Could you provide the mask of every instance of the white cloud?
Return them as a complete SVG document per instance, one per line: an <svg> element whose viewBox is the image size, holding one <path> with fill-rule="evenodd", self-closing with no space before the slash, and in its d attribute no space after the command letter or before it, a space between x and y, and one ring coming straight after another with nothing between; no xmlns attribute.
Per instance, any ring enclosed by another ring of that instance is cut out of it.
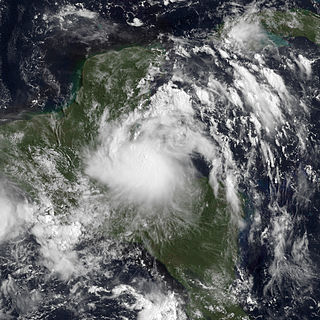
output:
<svg viewBox="0 0 320 320"><path fill-rule="evenodd" d="M17 236L21 232L26 221L30 221L33 213L33 209L29 203L25 199L19 198L18 194L15 194L13 187L7 182L5 188L3 180L0 183L0 221L1 219L0 228L0 242L8 240L13 238Z"/></svg>

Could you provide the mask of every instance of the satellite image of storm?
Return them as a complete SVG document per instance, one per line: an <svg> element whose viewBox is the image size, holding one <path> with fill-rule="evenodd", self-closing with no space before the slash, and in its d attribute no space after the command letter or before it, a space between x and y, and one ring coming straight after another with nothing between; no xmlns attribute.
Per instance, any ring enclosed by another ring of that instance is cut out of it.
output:
<svg viewBox="0 0 320 320"><path fill-rule="evenodd" d="M0 320L320 320L320 0L0 0Z"/></svg>

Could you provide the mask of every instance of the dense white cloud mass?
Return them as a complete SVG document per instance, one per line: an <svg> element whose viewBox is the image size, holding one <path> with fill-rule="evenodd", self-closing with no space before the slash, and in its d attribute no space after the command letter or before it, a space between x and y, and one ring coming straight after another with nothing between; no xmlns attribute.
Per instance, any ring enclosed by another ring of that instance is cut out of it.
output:
<svg viewBox="0 0 320 320"><path fill-rule="evenodd" d="M194 119L194 113L189 96L182 90L170 83L160 88L151 100L150 109L144 113L139 111L131 113L122 123L102 123L100 137L100 147L88 156L86 173L91 177L107 185L113 198L123 203L141 205L149 207L155 205L167 206L173 208L179 207L179 201L183 198L192 197L195 191L194 184L196 171L192 164L191 158L192 152L197 152L208 158L214 154L214 149L212 145L203 134L201 125Z"/></svg>
<svg viewBox="0 0 320 320"><path fill-rule="evenodd" d="M27 201L20 198L14 192L9 184L4 182L5 181L0 181L0 238L0 242L2 242L13 238L19 234L23 227L25 223L31 219L33 211L32 208Z"/></svg>

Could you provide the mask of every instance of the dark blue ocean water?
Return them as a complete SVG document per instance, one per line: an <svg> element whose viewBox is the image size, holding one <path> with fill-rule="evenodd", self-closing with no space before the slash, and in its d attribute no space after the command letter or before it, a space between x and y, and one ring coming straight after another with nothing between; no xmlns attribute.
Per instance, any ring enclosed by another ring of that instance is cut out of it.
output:
<svg viewBox="0 0 320 320"><path fill-rule="evenodd" d="M90 55L110 49L133 44L149 44L161 34L164 38L172 35L183 38L201 37L203 33L218 28L225 16L232 15L233 3L226 1L182 1L164 5L162 1L145 2L137 1L123 1L120 6L118 0L108 1L87 1L81 2L84 8L97 13L97 20L89 22L80 18L74 22L75 28L65 31L58 27L55 20L46 25L42 19L34 18L45 13L54 16L64 5L71 4L79 5L79 1L45 1L10 0L0 2L0 120L15 119L24 111L47 111L56 110L70 101L74 84L78 81L81 73L77 72L85 58ZM310 144L310 154L306 153L305 158L296 159L292 156L287 158L280 157L276 159L278 167L284 177L277 190L273 190L260 153L256 157L256 170L253 175L258 191L265 196L261 201L262 215L261 229L256 236L257 240L263 229L269 225L271 216L269 205L276 192L278 205L285 205L292 215L299 216L292 230L292 238L308 233L310 256L315 266L320 266L320 191L316 189L310 191L309 203L301 205L301 199L295 197L295 190L306 174L304 164L312 162L314 171L320 172L319 150L320 132L320 105L318 99L310 99L311 108L309 140ZM263 243L258 241L249 243L248 239L254 203L250 187L243 182L241 189L246 205L246 218L248 225L239 236L241 263L241 267L254 281L253 290L260 304L249 313L253 319L285 319L284 307L290 304L294 306L295 314L289 319L320 319L316 302L307 298L303 301L295 301L292 292L298 289L307 291L305 287L293 288L290 278L286 278L279 288L278 292L264 292L263 287L270 280L265 271L271 264L273 257L268 239ZM146 266L132 259L114 260L112 265L105 266L106 269L113 269L122 283L129 283L133 277L139 277L151 282L157 280L150 270L157 269L159 274L163 275L169 285L185 295L184 288L168 274L164 266L156 261L142 249L137 246L126 250L137 250L141 260L147 261ZM74 309L78 301L63 301L64 291L69 297L71 282L67 286L54 279L51 283L43 284L43 291L51 294L52 299L39 308L39 314L43 315L42 319L75 319ZM93 302L101 307L96 308L92 315L101 319L119 319L122 315L135 320L138 313L121 308L121 301L104 299L91 295L83 304ZM267 63L270 68L276 69L283 78L297 94L305 95L306 86L301 86L298 78L284 70L277 59L269 54ZM319 13L319 0L315 1L293 1L287 4L283 1L260 3L261 7L300 7ZM0 250L1 266L1 281L7 280L9 275L15 269L15 263L9 253L13 249L2 246ZM298 38L290 41L290 46L312 58L319 56L319 47L304 38ZM315 76L309 85L310 97L320 86L320 59L313 66ZM234 144L231 148L239 163L246 161L246 147ZM209 172L207 164L195 154L193 161L200 174L207 176ZM185 72L200 78L202 73L196 69L200 65L205 66L205 55L202 62L187 65ZM312 289L312 297L320 300L320 290L319 279L315 278L308 284ZM30 256L37 256L39 248L33 239L26 239L30 250ZM287 154L294 154L298 140L293 134L291 143L285 146ZM132 21L134 17L144 21L144 26L137 28L129 25L127 21ZM92 274L90 285L95 285L104 281L102 276ZM106 34L95 33L105 22L111 27ZM228 75L222 70L213 70L227 83ZM46 271L38 267L39 279L45 277ZM281 48L283 55L289 55L289 48ZM27 284L30 290L39 284L31 282ZM249 1L238 1L240 7L250 3ZM18 318L20 308L16 308L13 316ZM270 307L269 300L276 298L276 302ZM60 303L64 306L60 308L52 308ZM88 309L84 311L89 315L94 311ZM54 298L54 294L59 294L60 298ZM94 32L97 36L89 37ZM83 243L87 247L92 245ZM290 245L286 251L290 252ZM6 302L11 303L9 297ZM117 27L111 28L114 23Z"/></svg>
<svg viewBox="0 0 320 320"><path fill-rule="evenodd" d="M134 44L145 44L155 39L160 34L183 36L191 36L196 32L215 29L222 21L224 16L230 15L233 2L211 0L174 2L166 6L161 0L149 2L133 0L122 2L120 6L117 0L104 2L98 1L39 1L14 0L1 2L0 7L1 24L0 29L0 98L0 114L13 117L23 110L52 110L63 104L67 103L70 96L70 85L76 68L86 56L103 51L111 47ZM74 28L64 32L53 23L48 27L40 17L44 12L51 16L58 12L63 6L74 4L98 13L99 21L91 22L80 19L74 22ZM110 24L117 24L119 28L107 30L108 37L88 37L93 31L106 21ZM319 11L319 5L312 1L296 1L288 3L287 7L302 7L315 12ZM138 28L128 25L127 21L132 21L133 17L138 18L144 22L143 26ZM282 6L285 2L278 1L262 3L261 6ZM250 3L250 1L238 1L240 7ZM81 28L82 35L78 36Z"/></svg>

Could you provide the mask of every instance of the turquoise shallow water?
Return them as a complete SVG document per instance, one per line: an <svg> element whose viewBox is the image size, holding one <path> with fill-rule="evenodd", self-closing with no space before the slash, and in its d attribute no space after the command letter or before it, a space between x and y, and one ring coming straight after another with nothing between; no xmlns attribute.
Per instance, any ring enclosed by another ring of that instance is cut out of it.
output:
<svg viewBox="0 0 320 320"><path fill-rule="evenodd" d="M283 39L266 31L260 22L260 6L220 8L224 23L215 35L204 26L192 34L183 32L191 27L193 14L173 36L160 38L150 45L131 45L114 50L101 42L104 22L93 9L69 4L46 16L51 35L71 24L71 29L83 27L82 46L92 43L86 30L94 31L95 39L104 49L87 60L82 68L77 70L72 103L58 104L57 112L36 112L22 120L12 121L0 127L0 201L2 225L0 229L0 254L1 264L0 315L8 318L37 319L45 318L104 319L231 319L301 319L301 314L313 320L318 318L318 219L319 198L318 123L319 52L316 45L303 37ZM184 2L172 2L159 7L170 11L171 28L175 28L175 19L190 12L184 8ZM58 79L50 76L50 84L58 90ZM97 18L100 28L94 28ZM80 69L83 78L78 82Z"/></svg>
<svg viewBox="0 0 320 320"><path fill-rule="evenodd" d="M280 47L283 46L288 46L289 44L290 43L281 37L277 35L270 33L268 33L268 37L275 45Z"/></svg>

